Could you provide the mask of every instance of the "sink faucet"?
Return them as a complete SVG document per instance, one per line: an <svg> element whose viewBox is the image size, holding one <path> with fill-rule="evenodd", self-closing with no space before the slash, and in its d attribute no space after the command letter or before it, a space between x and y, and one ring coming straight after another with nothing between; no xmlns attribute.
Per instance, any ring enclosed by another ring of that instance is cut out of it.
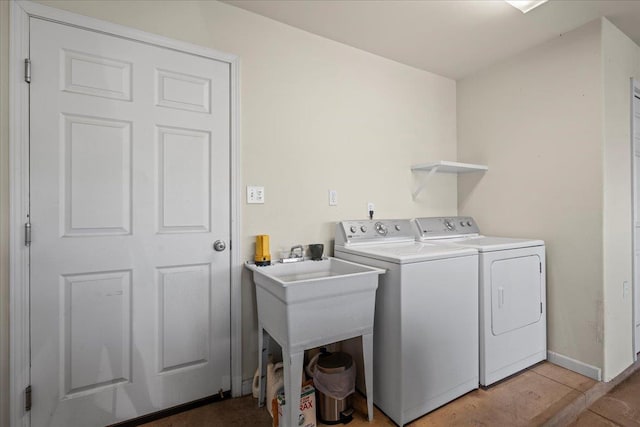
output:
<svg viewBox="0 0 640 427"><path fill-rule="evenodd" d="M292 247L291 247L290 251L289 258L304 258L304 249L302 245L296 245ZM299 248L299 254L296 253L296 249L297 251Z"/></svg>

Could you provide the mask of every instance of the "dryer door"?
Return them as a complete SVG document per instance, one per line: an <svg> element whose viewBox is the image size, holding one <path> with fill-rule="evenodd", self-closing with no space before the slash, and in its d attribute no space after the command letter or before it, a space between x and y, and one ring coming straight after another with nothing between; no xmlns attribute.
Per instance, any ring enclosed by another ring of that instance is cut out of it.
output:
<svg viewBox="0 0 640 427"><path fill-rule="evenodd" d="M542 301L541 258L536 255L526 256L494 260L491 265L491 293L492 333L496 336L528 325L540 321L542 314Z"/></svg>

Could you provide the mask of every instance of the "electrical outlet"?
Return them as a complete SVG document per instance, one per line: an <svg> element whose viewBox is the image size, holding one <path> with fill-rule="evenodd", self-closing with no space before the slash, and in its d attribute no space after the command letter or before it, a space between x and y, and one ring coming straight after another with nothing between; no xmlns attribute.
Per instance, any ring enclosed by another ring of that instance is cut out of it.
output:
<svg viewBox="0 0 640 427"><path fill-rule="evenodd" d="M247 186L247 204L264 204L265 200L265 192L264 187L260 186Z"/></svg>
<svg viewBox="0 0 640 427"><path fill-rule="evenodd" d="M367 207L367 216L370 220L373 219L375 207L374 208L374 203L370 202L368 202Z"/></svg>
<svg viewBox="0 0 640 427"><path fill-rule="evenodd" d="M337 206L338 202L338 199L337 190L329 190L329 206Z"/></svg>

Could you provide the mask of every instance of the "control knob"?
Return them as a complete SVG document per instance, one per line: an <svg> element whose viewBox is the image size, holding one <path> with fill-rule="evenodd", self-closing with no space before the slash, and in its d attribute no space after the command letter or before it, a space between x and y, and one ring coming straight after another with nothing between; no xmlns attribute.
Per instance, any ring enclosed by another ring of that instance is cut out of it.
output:
<svg viewBox="0 0 640 427"><path fill-rule="evenodd" d="M351 226L350 229L351 233L356 233L357 229L357 227L355 226Z"/></svg>
<svg viewBox="0 0 640 427"><path fill-rule="evenodd" d="M376 232L381 235L386 235L388 231L387 228L383 223L377 222L375 225Z"/></svg>
<svg viewBox="0 0 640 427"><path fill-rule="evenodd" d="M360 229L364 234L367 230L367 227L364 225L363 224L360 228Z"/></svg>
<svg viewBox="0 0 640 427"><path fill-rule="evenodd" d="M447 220L444 221L444 224L447 230L451 231L455 230L455 226L454 222L447 219Z"/></svg>
<svg viewBox="0 0 640 427"><path fill-rule="evenodd" d="M400 225L395 225L395 229L396 231L400 231L401 229Z"/></svg>

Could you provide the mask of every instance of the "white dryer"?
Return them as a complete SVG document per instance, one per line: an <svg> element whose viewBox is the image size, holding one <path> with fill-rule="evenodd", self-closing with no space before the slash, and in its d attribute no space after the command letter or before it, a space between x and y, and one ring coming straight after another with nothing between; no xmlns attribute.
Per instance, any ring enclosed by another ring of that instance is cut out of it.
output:
<svg viewBox="0 0 640 427"><path fill-rule="evenodd" d="M374 327L374 350L373 365L374 403L396 423L401 426L478 387L478 255L476 249L447 247L416 242L412 222L407 220L344 221L337 224L334 252L335 257L385 269L387 273L380 276L376 299Z"/></svg>
<svg viewBox="0 0 640 427"><path fill-rule="evenodd" d="M547 358L546 326L545 246L543 241L539 240L481 236L476 222L470 217L434 217L415 219L419 241L476 249L479 253L479 278L480 304L479 308L480 338L480 385L487 386Z"/></svg>

